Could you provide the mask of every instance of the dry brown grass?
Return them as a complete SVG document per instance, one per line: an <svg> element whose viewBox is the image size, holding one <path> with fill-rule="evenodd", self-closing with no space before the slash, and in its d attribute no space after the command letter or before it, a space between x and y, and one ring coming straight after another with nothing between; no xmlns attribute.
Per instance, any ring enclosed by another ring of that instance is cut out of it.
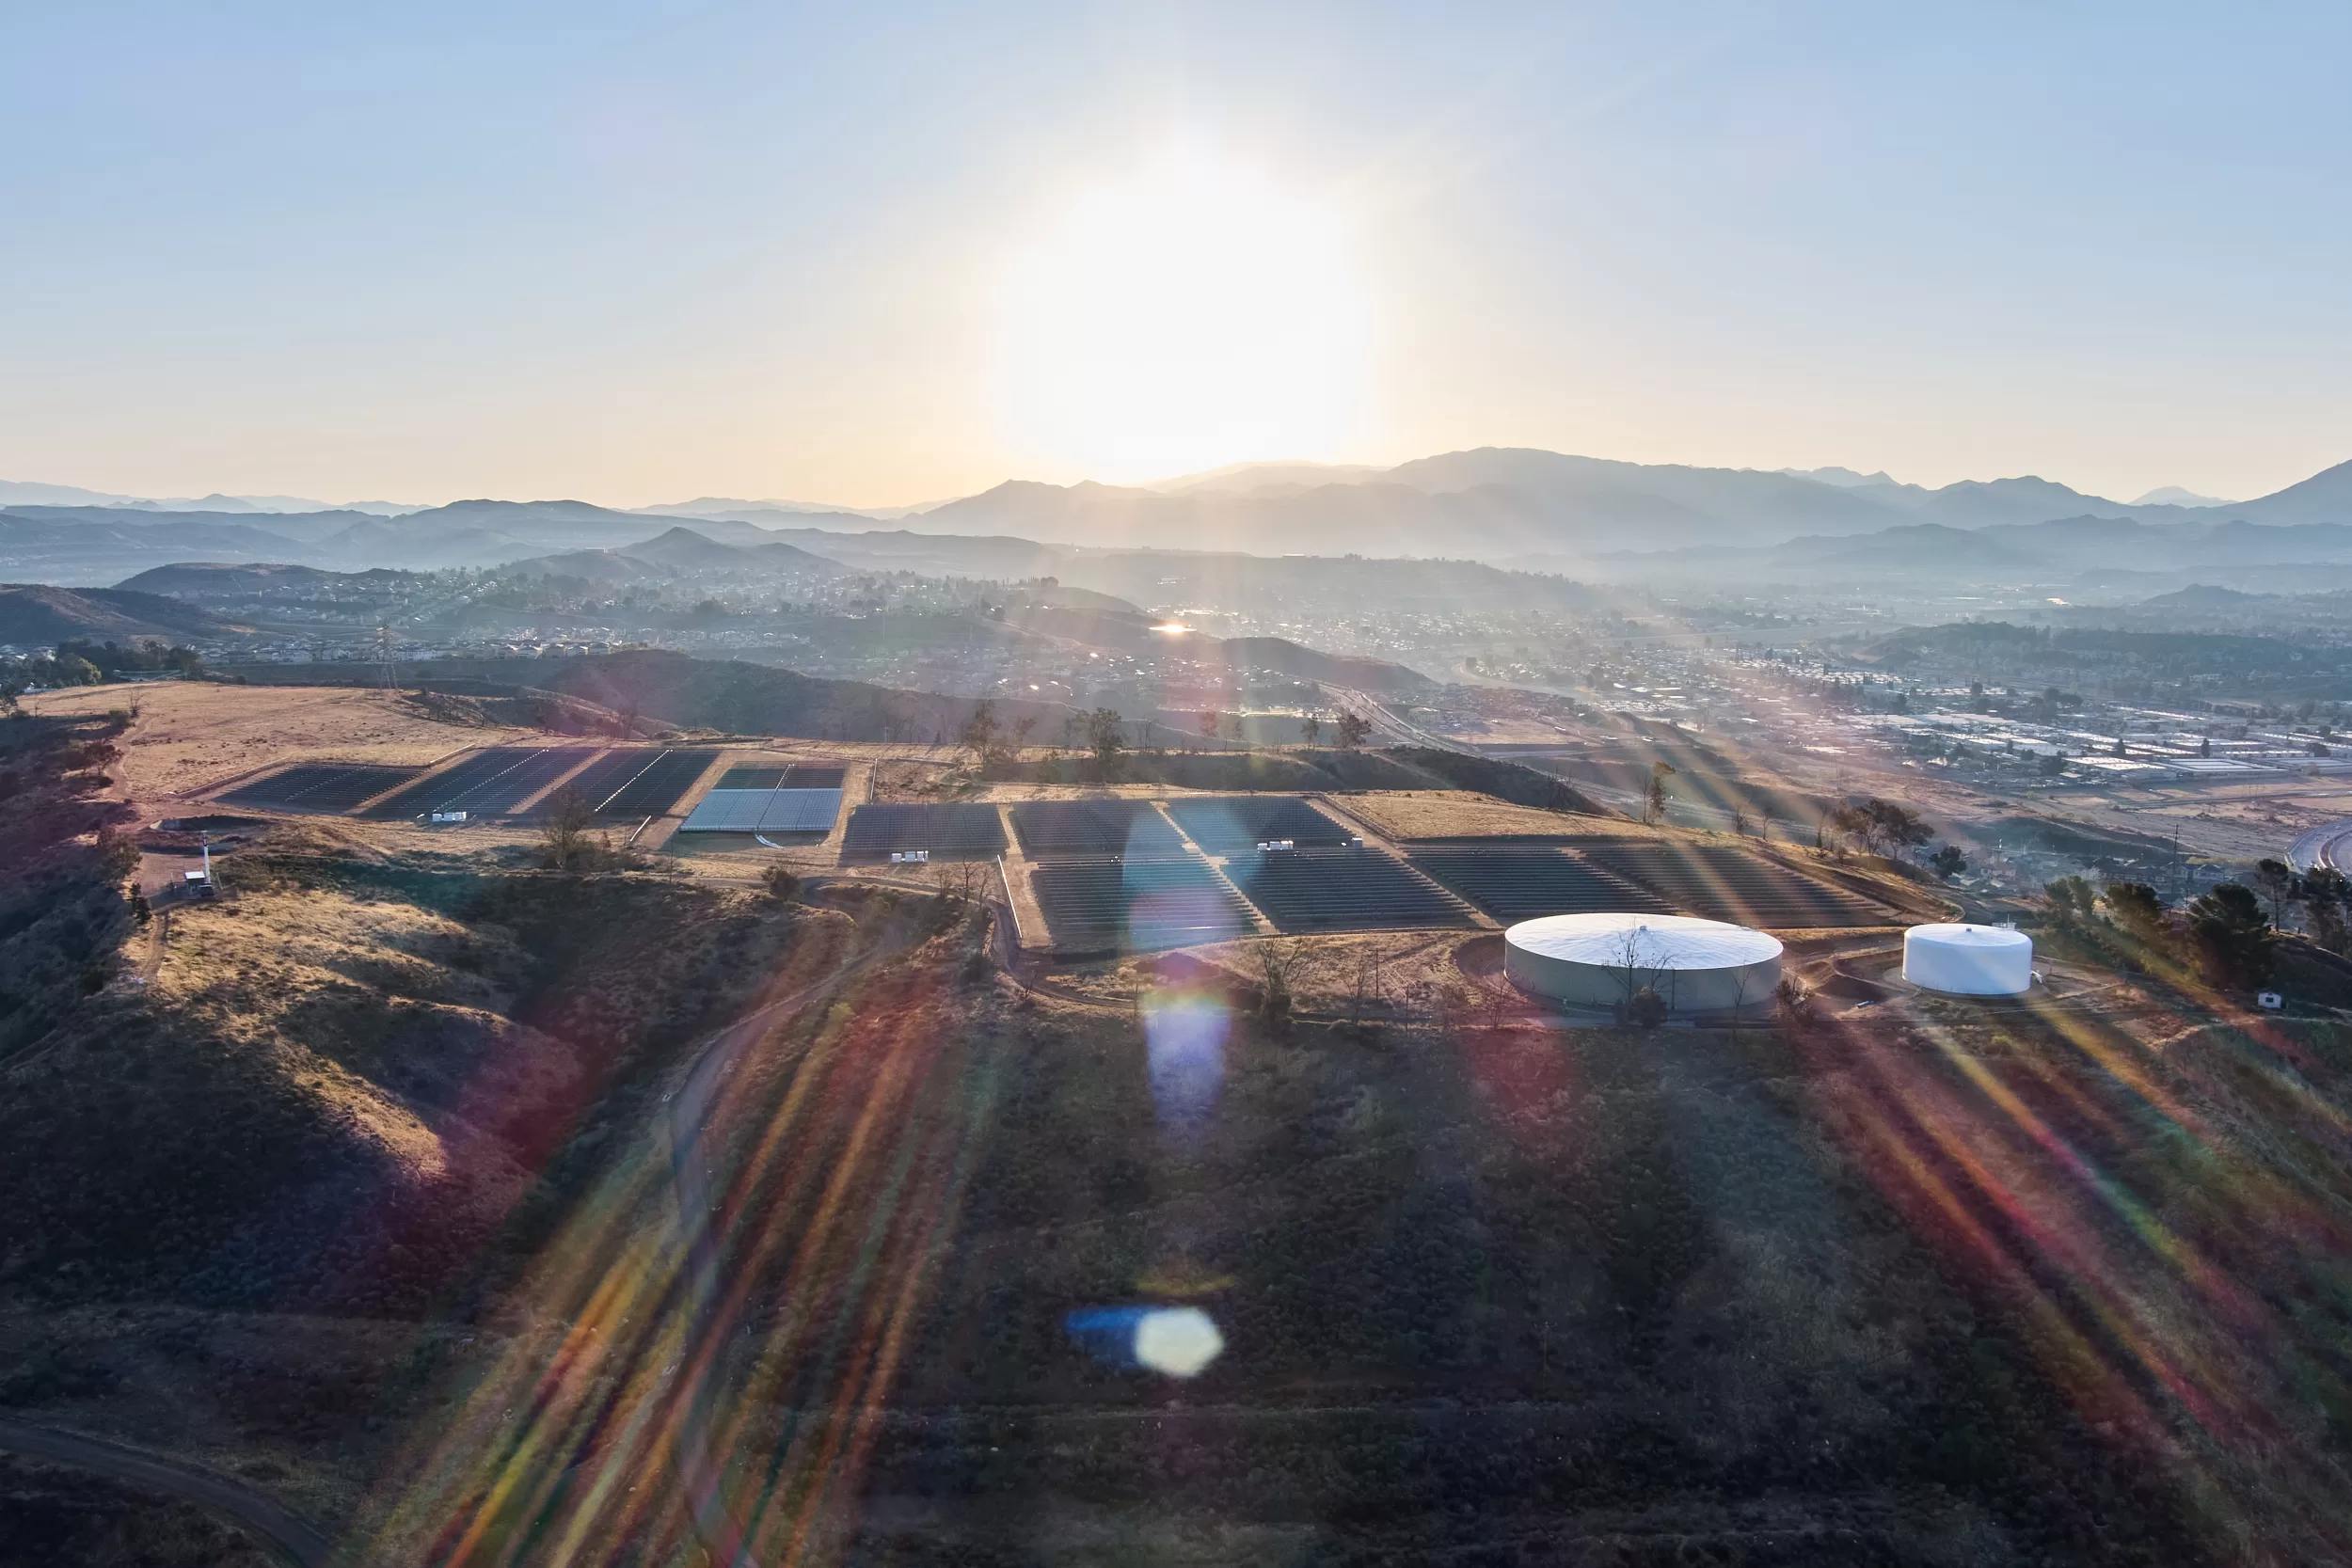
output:
<svg viewBox="0 0 2352 1568"><path fill-rule="evenodd" d="M1622 818L1588 817L1514 805L1471 791L1412 791L1373 793L1346 797L1339 802L1347 812L1362 817L1384 835L1399 839L1581 833L1605 834L1629 837L1661 836L1658 832Z"/></svg>
<svg viewBox="0 0 2352 1568"><path fill-rule="evenodd" d="M326 757L392 764L428 764L459 749L525 737L533 732L453 726L424 718L381 692L347 688L247 687L178 681L81 689L27 696L24 705L39 713L96 713L135 706L138 716L120 741L123 756L116 776L122 797L143 806L180 803L199 790L264 766Z"/></svg>

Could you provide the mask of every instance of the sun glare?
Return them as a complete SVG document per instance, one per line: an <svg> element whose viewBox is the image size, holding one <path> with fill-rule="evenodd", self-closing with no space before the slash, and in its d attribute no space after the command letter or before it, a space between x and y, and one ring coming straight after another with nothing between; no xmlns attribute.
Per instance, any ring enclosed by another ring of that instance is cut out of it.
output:
<svg viewBox="0 0 2352 1568"><path fill-rule="evenodd" d="M1357 424L1366 367L1367 308L1338 216L1287 193L1263 177L1197 153L1179 153L1085 195L1009 269L1003 292L1000 411L1015 446L1038 460L1078 467L1092 478L1135 481L1254 458L1335 456Z"/></svg>

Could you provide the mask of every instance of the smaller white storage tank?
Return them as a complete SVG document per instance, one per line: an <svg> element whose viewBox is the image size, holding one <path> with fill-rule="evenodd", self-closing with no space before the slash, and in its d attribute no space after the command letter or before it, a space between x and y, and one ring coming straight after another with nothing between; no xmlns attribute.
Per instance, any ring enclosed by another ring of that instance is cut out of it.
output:
<svg viewBox="0 0 2352 1568"><path fill-rule="evenodd" d="M2032 977L2032 944L2029 937L2014 928L1970 924L1931 924L1912 927L1905 935L1902 978L1925 990L1958 995L2014 995L2028 990Z"/></svg>

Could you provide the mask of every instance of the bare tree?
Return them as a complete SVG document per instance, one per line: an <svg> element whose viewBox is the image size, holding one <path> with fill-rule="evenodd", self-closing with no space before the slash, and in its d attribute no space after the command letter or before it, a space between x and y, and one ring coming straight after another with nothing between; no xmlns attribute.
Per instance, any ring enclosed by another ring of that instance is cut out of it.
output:
<svg viewBox="0 0 2352 1568"><path fill-rule="evenodd" d="M1359 748L1370 735L1372 728L1371 721L1353 710L1343 710L1335 722L1336 738L1343 749L1353 750Z"/></svg>
<svg viewBox="0 0 2352 1568"><path fill-rule="evenodd" d="M1203 739L1212 740L1216 738L1219 727L1220 718L1219 714L1214 711L1202 711L1197 715L1199 732Z"/></svg>
<svg viewBox="0 0 2352 1568"><path fill-rule="evenodd" d="M1104 782L1111 782L1119 771L1121 752L1126 744L1123 720L1116 710L1108 707L1097 707L1087 716L1086 728L1100 777Z"/></svg>
<svg viewBox="0 0 2352 1568"><path fill-rule="evenodd" d="M1661 759L1653 761L1650 779L1645 795L1644 820L1655 826L1665 818L1668 801L1664 780L1677 771L1674 767Z"/></svg>
<svg viewBox="0 0 2352 1568"><path fill-rule="evenodd" d="M567 784L548 798L542 831L542 841L550 868L561 871L569 870L590 857L594 847L587 833L595 816L593 805Z"/></svg>
<svg viewBox="0 0 2352 1568"><path fill-rule="evenodd" d="M983 698L977 703L959 737L961 746L972 752L976 765L985 765L996 742L999 728L993 699Z"/></svg>
<svg viewBox="0 0 2352 1568"><path fill-rule="evenodd" d="M1311 746L1318 742L1322 729L1321 720L1312 713L1304 718L1301 723L1302 736L1306 744Z"/></svg>

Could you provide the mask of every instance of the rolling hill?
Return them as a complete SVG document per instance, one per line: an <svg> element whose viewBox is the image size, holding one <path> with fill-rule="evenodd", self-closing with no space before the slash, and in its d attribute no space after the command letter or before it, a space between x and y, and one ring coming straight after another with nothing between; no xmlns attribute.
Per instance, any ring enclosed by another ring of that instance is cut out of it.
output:
<svg viewBox="0 0 2352 1568"><path fill-rule="evenodd" d="M136 639L179 641L192 636L230 634L239 629L179 600L151 594L116 589L72 590L40 584L0 584L0 645L29 649L49 646L69 639L125 641Z"/></svg>

